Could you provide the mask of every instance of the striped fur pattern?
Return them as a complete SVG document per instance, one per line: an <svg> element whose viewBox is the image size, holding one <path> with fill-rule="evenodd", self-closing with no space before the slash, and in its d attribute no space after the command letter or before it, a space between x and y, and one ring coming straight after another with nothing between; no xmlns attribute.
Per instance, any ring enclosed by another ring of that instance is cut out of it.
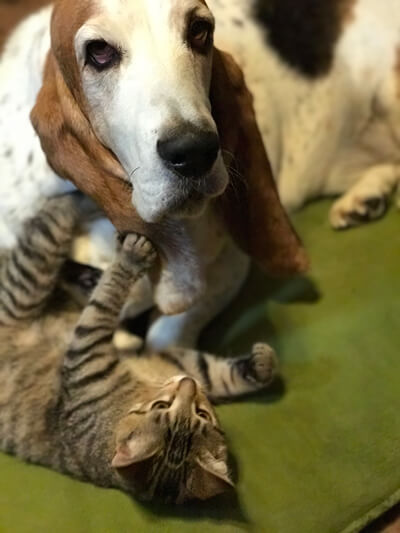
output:
<svg viewBox="0 0 400 533"><path fill-rule="evenodd" d="M197 351L175 348L159 353L118 352L113 344L113 336L130 287L152 264L156 255L151 244L143 237L131 234L126 237L114 262L104 274L82 311L79 298L68 298L59 281L78 219L82 217L83 197L76 193L49 200L38 215L26 224L15 248L1 259L0 294L0 446L3 451L105 487L118 487L142 499L157 499L179 503L192 498L207 499L232 486L227 463L227 450L224 436L211 403L211 399L228 399L264 388L271 382L276 370L276 360L273 352L267 345L257 344L250 355L234 359L225 359Z"/></svg>

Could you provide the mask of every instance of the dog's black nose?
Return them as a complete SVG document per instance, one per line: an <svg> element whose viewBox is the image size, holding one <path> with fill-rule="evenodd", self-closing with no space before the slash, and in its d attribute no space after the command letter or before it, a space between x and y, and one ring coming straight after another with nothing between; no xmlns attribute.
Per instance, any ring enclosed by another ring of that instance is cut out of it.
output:
<svg viewBox="0 0 400 533"><path fill-rule="evenodd" d="M173 136L157 142L157 149L158 153L168 166L182 176L195 178L203 176L210 171L217 157L219 150L219 139L217 134L213 132L196 130L192 128Z"/></svg>

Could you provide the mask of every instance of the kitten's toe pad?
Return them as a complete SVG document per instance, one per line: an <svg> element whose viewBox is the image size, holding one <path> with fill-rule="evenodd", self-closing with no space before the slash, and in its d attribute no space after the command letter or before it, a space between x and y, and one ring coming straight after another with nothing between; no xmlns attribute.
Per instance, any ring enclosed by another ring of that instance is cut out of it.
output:
<svg viewBox="0 0 400 533"><path fill-rule="evenodd" d="M252 354L249 360L249 368L248 379L253 380L255 384L262 386L266 386L270 384L276 376L278 371L278 361L274 350L267 344L262 343L253 344Z"/></svg>
<svg viewBox="0 0 400 533"><path fill-rule="evenodd" d="M126 257L132 265L135 265L143 267L151 267L157 256L156 250L151 242L146 237L135 233L131 233L126 236L123 245L123 251Z"/></svg>

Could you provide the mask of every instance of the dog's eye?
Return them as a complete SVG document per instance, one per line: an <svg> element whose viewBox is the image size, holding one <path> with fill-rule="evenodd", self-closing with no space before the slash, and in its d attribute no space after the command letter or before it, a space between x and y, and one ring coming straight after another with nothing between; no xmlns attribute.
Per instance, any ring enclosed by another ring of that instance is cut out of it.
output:
<svg viewBox="0 0 400 533"><path fill-rule="evenodd" d="M211 422L211 418L210 414L206 411L202 409L197 409L196 412L197 415L205 420L209 422Z"/></svg>
<svg viewBox="0 0 400 533"><path fill-rule="evenodd" d="M166 401L157 401L151 406L151 410L161 410L168 409L171 405L171 403Z"/></svg>
<svg viewBox="0 0 400 533"><path fill-rule="evenodd" d="M209 46L212 39L213 27L211 23L207 21L203 20L196 20L190 25L189 36L189 40L192 47L196 49L203 50Z"/></svg>
<svg viewBox="0 0 400 533"><path fill-rule="evenodd" d="M103 70L111 67L120 61L121 57L120 53L117 49L106 42L102 40L95 40L88 43L86 49L86 62L92 65L98 70Z"/></svg>

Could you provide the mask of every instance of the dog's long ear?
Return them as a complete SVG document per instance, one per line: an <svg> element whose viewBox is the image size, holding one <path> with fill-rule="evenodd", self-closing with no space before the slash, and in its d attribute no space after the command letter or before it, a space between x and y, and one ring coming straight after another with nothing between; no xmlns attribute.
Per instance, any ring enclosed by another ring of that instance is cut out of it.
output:
<svg viewBox="0 0 400 533"><path fill-rule="evenodd" d="M214 49L213 72L210 95L213 113L219 132L224 158L230 173L231 180L226 192L220 199L220 203L226 223L235 241L263 268L269 273L275 275L283 275L303 272L307 269L308 263L304 249L280 202L270 165L256 121L252 97L247 87L241 70L230 55Z"/></svg>
<svg viewBox="0 0 400 533"><path fill-rule="evenodd" d="M144 224L135 211L131 202L132 189L128 183L123 180L125 173L117 160L110 151L101 144L93 132L83 110L84 106L78 104L76 96L72 94L65 81L55 57L50 51L46 63L42 86L35 105L31 113L31 121L40 139L43 150L52 169L61 177L72 181L77 187L95 200L102 208L120 231L136 231L145 233Z"/></svg>

